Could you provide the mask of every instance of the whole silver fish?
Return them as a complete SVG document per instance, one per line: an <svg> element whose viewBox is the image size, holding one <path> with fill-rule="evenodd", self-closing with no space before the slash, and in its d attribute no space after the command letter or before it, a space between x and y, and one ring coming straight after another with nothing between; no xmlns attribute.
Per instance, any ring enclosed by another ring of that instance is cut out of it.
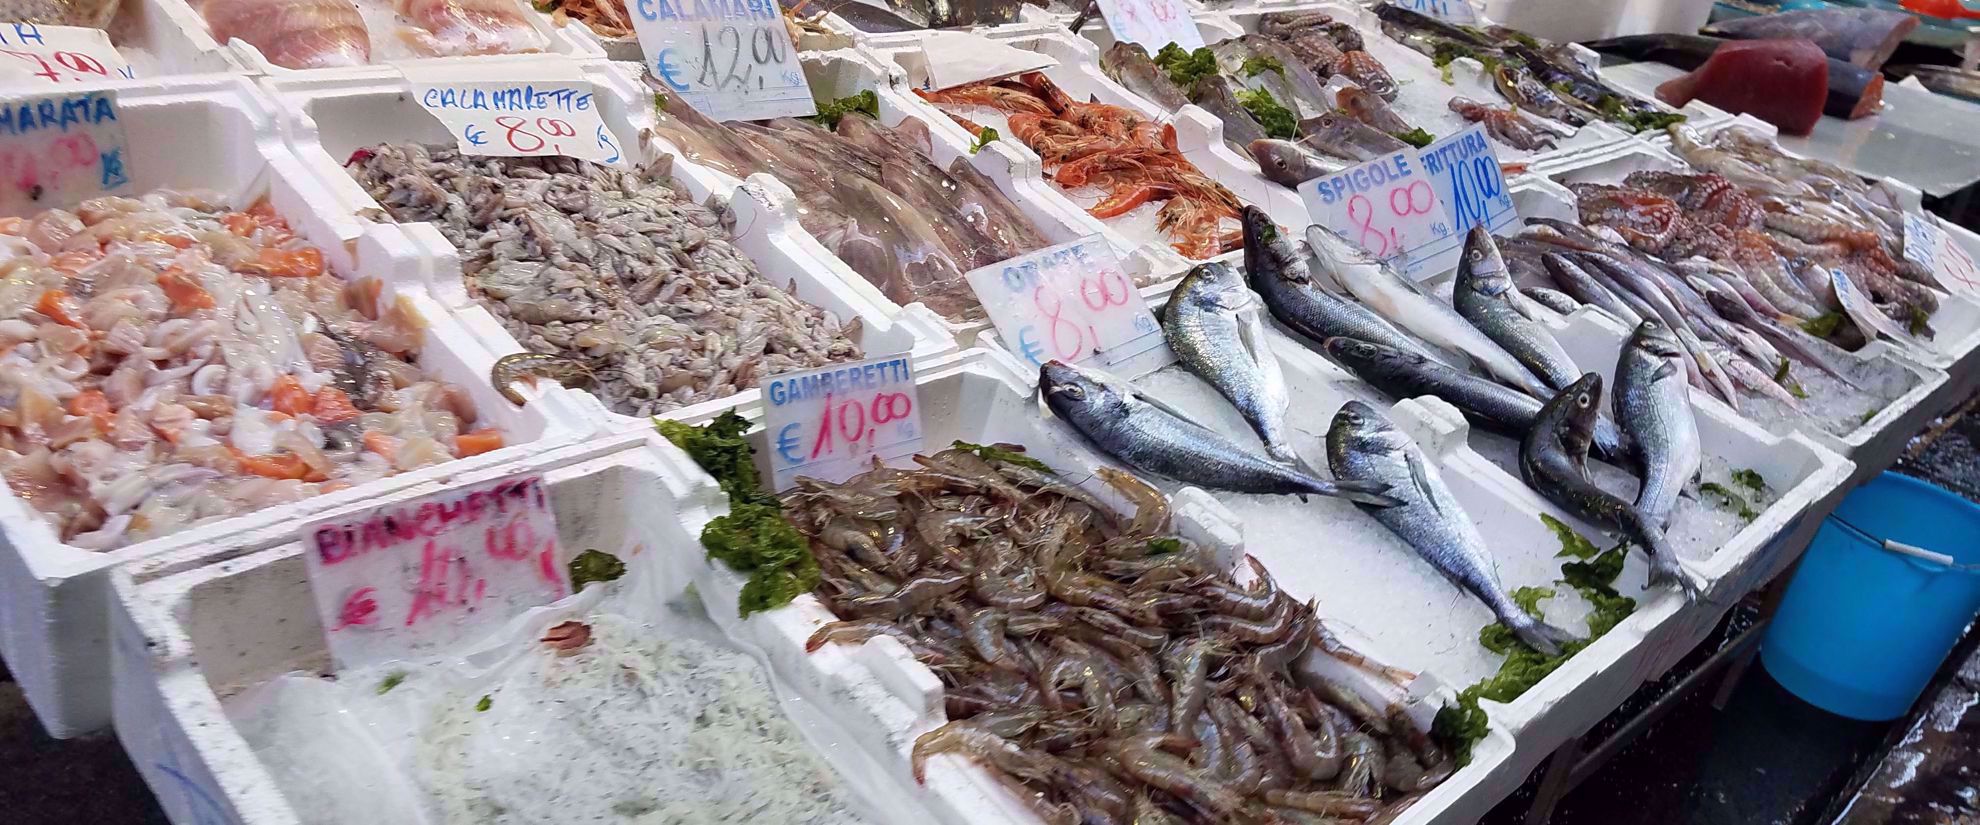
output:
<svg viewBox="0 0 1980 825"><path fill-rule="evenodd" d="M1296 189L1306 181L1350 168L1350 163L1324 157L1305 148L1302 143L1262 137L1251 142L1245 148L1259 165L1261 172L1267 179L1291 189Z"/></svg>
<svg viewBox="0 0 1980 825"><path fill-rule="evenodd" d="M1441 300L1430 297L1403 276L1327 228L1316 224L1307 229L1307 239L1321 262L1357 299L1394 323L1437 346L1469 356L1495 376L1539 398L1549 397L1552 390L1516 359Z"/></svg>
<svg viewBox="0 0 1980 825"><path fill-rule="evenodd" d="M1702 448L1682 366L1685 350L1673 332L1657 320L1647 320L1636 328L1622 350L1616 370L1616 389L1612 403L1619 424L1637 446L1638 470L1642 484L1635 507L1659 530L1667 526L1677 498L1686 484L1698 477L1702 461Z"/></svg>
<svg viewBox="0 0 1980 825"><path fill-rule="evenodd" d="M1389 134L1342 113L1330 112L1300 121L1299 127L1303 143L1325 154L1354 161L1367 161L1408 148L1408 144Z"/></svg>
<svg viewBox="0 0 1980 825"><path fill-rule="evenodd" d="M1040 389L1049 408L1098 449L1138 471L1208 488L1258 494L1325 495L1378 506L1393 506L1397 500L1384 495L1385 485L1361 481L1329 482L1254 454L1210 429L1187 420L1127 385L1053 360L1041 367Z"/></svg>
<svg viewBox="0 0 1980 825"><path fill-rule="evenodd" d="M1440 398L1458 409L1475 427L1515 438L1523 438L1537 420L1543 402L1490 380L1464 373L1424 357L1371 342L1344 338L1328 338L1323 344L1325 353L1338 364L1380 392L1398 400L1428 395ZM1605 419L1598 419L1592 435L1593 454L1617 464L1629 457L1619 429Z"/></svg>
<svg viewBox="0 0 1980 825"><path fill-rule="evenodd" d="M1650 559L1649 586L1677 584L1690 600L1698 596L1698 585L1683 569L1662 531L1633 505L1595 485L1587 473L1586 460L1601 405L1602 376L1590 372L1548 401L1520 448L1520 469L1522 480L1535 491L1580 518L1618 530L1646 551Z"/></svg>
<svg viewBox="0 0 1980 825"><path fill-rule="evenodd" d="M1198 79L1190 91L1190 100L1218 118L1223 124L1223 138L1239 152L1248 152L1249 143L1268 137L1263 128L1238 101L1228 80L1221 75L1211 74Z"/></svg>
<svg viewBox="0 0 1980 825"><path fill-rule="evenodd" d="M1453 303L1458 313L1510 353L1554 389L1564 388L1579 378L1581 371L1548 330L1522 313L1517 302L1522 299L1489 231L1481 224L1468 232L1455 278Z"/></svg>
<svg viewBox="0 0 1980 825"><path fill-rule="evenodd" d="M1534 287L1522 291L1531 299L1550 310L1563 315L1571 314L1583 306L1581 302L1565 293L1558 290L1544 287Z"/></svg>
<svg viewBox="0 0 1980 825"><path fill-rule="evenodd" d="M1289 444L1286 420L1290 397L1277 358L1270 351L1257 301L1231 266L1220 262L1208 262L1195 267L1180 281L1163 315L1162 328L1169 346L1187 368L1214 387L1237 408L1258 435L1269 457L1289 464L1299 460Z"/></svg>
<svg viewBox="0 0 1980 825"><path fill-rule="evenodd" d="M1333 111L1332 98L1326 92L1325 82L1308 67L1282 42L1261 34L1248 34L1240 38L1253 54L1277 65L1271 72L1284 79L1289 99L1274 91L1274 95L1291 108L1302 118L1315 116Z"/></svg>
<svg viewBox="0 0 1980 825"><path fill-rule="evenodd" d="M1105 74L1130 91L1167 111L1174 112L1190 102L1188 98L1163 69L1154 63L1147 51L1141 44L1129 41L1117 41L1100 57L1100 66Z"/></svg>
<svg viewBox="0 0 1980 825"><path fill-rule="evenodd" d="M1359 401L1348 401L1335 416L1326 438L1330 465L1336 479L1352 479L1386 484L1390 495L1401 503L1394 507L1368 509L1377 520L1411 546L1432 567L1477 598L1526 645L1548 656L1559 654L1560 645L1576 637L1530 616L1517 606L1501 585L1493 558L1480 531L1415 443L1373 408Z"/></svg>
<svg viewBox="0 0 1980 825"><path fill-rule="evenodd" d="M1397 329L1365 305L1329 292L1315 281L1304 257L1263 210L1247 204L1242 211L1244 262L1250 285L1277 320L1305 339L1310 347L1337 336L1372 342L1441 363L1440 359L1415 338Z"/></svg>
<svg viewBox="0 0 1980 825"><path fill-rule="evenodd" d="M1860 390L1868 391L1860 382L1849 375L1847 355L1833 345L1800 329L1756 314L1742 301L1736 297L1714 289L1704 295L1715 310L1732 322L1741 324L1756 331L1778 345L1797 361L1809 364Z"/></svg>

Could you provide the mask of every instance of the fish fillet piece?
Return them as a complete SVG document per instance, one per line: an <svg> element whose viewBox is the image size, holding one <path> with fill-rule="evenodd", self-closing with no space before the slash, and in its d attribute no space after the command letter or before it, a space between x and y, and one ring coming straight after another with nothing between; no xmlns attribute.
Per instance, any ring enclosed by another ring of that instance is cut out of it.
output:
<svg viewBox="0 0 1980 825"><path fill-rule="evenodd" d="M370 58L369 35L358 10L350 0L208 0L201 9L213 36L223 43L237 38L257 48L269 62L288 69L310 69L368 65Z"/></svg>
<svg viewBox="0 0 1980 825"><path fill-rule="evenodd" d="M515 0L398 0L395 10L413 24L413 28L403 29L399 34L416 51L429 56L447 56L541 51L548 45L545 39L524 16L524 8Z"/></svg>
<svg viewBox="0 0 1980 825"><path fill-rule="evenodd" d="M1821 117L1828 92L1828 58L1816 44L1803 40L1779 40L1771 41L1735 41L1722 44L1704 64L1691 73L1658 86L1657 97L1674 106L1682 106L1696 98L1734 113L1750 113L1777 126L1785 134L1807 134Z"/></svg>

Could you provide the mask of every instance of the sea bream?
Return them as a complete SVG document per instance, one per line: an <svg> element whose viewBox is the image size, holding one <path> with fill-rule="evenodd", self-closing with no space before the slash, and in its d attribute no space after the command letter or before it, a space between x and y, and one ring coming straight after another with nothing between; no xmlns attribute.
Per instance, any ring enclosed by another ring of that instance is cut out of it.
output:
<svg viewBox="0 0 1980 825"><path fill-rule="evenodd" d="M1680 492L1698 476L1702 461L1702 449L1682 366L1685 352L1674 333L1656 320L1646 320L1636 328L1622 350L1616 370L1616 388L1613 401L1617 419L1637 446L1640 488L1636 506L1653 527L1666 527Z"/></svg>
<svg viewBox="0 0 1980 825"><path fill-rule="evenodd" d="M1473 595L1525 644L1544 655L1558 655L1562 644L1576 637L1531 616L1515 604L1502 585L1484 537L1414 441L1366 403L1350 400L1336 413L1326 439L1330 466L1336 478L1384 484L1400 504L1385 508L1366 508L1370 515L1411 546L1421 558L1456 585Z"/></svg>
<svg viewBox="0 0 1980 825"><path fill-rule="evenodd" d="M1277 357L1271 353L1257 300L1232 268L1219 261L1197 265L1180 281L1162 316L1162 329L1170 347L1185 366L1216 389L1237 408L1258 435L1269 457L1288 464L1298 460L1288 441L1287 422L1289 396Z"/></svg>
<svg viewBox="0 0 1980 825"><path fill-rule="evenodd" d="M1467 355L1496 377L1540 398L1550 397L1552 391L1546 383L1447 304L1422 292L1419 287L1391 268L1324 226L1314 225L1307 229L1307 239L1322 265L1360 301L1394 323L1436 346Z"/></svg>
<svg viewBox="0 0 1980 825"><path fill-rule="evenodd" d="M1482 224L1472 228L1467 234L1454 282L1453 303L1458 313L1510 353L1554 389L1564 388L1578 379L1580 372L1571 358L1545 327L1529 318L1517 305L1523 298L1511 277L1489 230Z"/></svg>
<svg viewBox="0 0 1980 825"><path fill-rule="evenodd" d="M1167 111L1174 112L1190 102L1188 98L1163 69L1154 63L1147 51L1141 44L1129 41L1117 42L1100 56L1100 66L1105 74L1132 92Z"/></svg>
<svg viewBox="0 0 1980 825"><path fill-rule="evenodd" d="M1387 486L1378 482L1330 482L1253 453L1220 434L1194 422L1123 382L1054 360L1041 366L1040 390L1049 409L1097 449L1136 470L1211 489L1257 494L1324 495L1384 507L1398 502L1382 494Z"/></svg>
<svg viewBox="0 0 1980 825"><path fill-rule="evenodd" d="M1519 465L1522 480L1535 491L1581 519L1618 530L1649 554L1649 585L1676 584L1690 600L1698 597L1698 583L1685 571L1661 529L1632 504L1596 486L1588 474L1586 462L1601 404L1602 377L1590 372L1548 401L1521 445Z"/></svg>

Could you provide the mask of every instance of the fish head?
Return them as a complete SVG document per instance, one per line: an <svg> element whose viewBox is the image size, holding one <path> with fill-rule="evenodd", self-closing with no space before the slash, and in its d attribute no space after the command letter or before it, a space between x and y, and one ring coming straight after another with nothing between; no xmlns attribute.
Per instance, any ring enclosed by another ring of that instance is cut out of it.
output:
<svg viewBox="0 0 1980 825"><path fill-rule="evenodd" d="M1495 296L1505 294L1512 286L1507 266L1488 228L1481 224L1475 226L1467 233L1456 277L1458 283L1480 295Z"/></svg>
<svg viewBox="0 0 1980 825"><path fill-rule="evenodd" d="M1350 400L1343 405L1334 417L1327 435L1330 448L1344 447L1357 452L1392 453L1406 448L1410 442L1409 437L1394 426L1392 422L1371 405L1358 400Z"/></svg>
<svg viewBox="0 0 1980 825"><path fill-rule="evenodd" d="M1589 372L1563 390L1555 401L1563 406L1562 428L1558 434L1572 455L1585 456L1593 441L1593 435L1601 407L1603 380L1599 374Z"/></svg>
<svg viewBox="0 0 1980 825"><path fill-rule="evenodd" d="M1101 55L1101 63L1103 68L1117 69L1151 59L1145 47L1134 41L1118 40Z"/></svg>
<svg viewBox="0 0 1980 825"><path fill-rule="evenodd" d="M1220 261L1212 261L1199 264L1190 270L1178 285L1176 292L1190 302L1206 309L1229 311L1241 309L1249 303L1250 293L1234 268Z"/></svg>
<svg viewBox="0 0 1980 825"><path fill-rule="evenodd" d="M1074 365L1052 360L1041 366L1039 389L1048 407L1057 415L1072 420L1084 420L1092 418L1111 405L1124 403L1124 396L1104 378Z"/></svg>
<svg viewBox="0 0 1980 825"><path fill-rule="evenodd" d="M1323 225L1313 223L1306 231L1307 240L1318 260L1329 269L1337 273L1348 268L1370 266L1378 263L1370 254L1353 244L1340 234Z"/></svg>
<svg viewBox="0 0 1980 825"><path fill-rule="evenodd" d="M1657 319L1646 319L1639 324L1633 332L1627 345L1662 359L1674 359L1683 357L1685 351L1674 331Z"/></svg>
<svg viewBox="0 0 1980 825"><path fill-rule="evenodd" d="M1748 324L1756 318L1751 309L1744 302L1717 289L1703 290L1703 296L1714 310L1730 321L1741 324Z"/></svg>
<svg viewBox="0 0 1980 825"><path fill-rule="evenodd" d="M1247 148L1265 176L1272 181L1290 187L1296 187L1308 179L1307 173L1311 164L1304 152L1294 143L1282 139L1261 138L1251 142Z"/></svg>

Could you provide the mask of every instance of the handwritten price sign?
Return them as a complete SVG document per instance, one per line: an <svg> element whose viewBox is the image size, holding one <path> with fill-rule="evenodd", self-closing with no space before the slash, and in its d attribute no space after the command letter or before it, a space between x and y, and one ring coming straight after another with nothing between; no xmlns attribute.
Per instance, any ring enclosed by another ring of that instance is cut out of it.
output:
<svg viewBox="0 0 1980 825"><path fill-rule="evenodd" d="M906 353L778 375L763 385L764 418L770 446L773 482L778 491L788 488L799 475L840 482L868 469L872 456L887 460L909 456L922 447L921 409L910 360Z"/></svg>
<svg viewBox="0 0 1980 825"><path fill-rule="evenodd" d="M1096 359L1111 367L1148 356L1156 369L1172 360L1160 329L1131 278L1124 274L1114 253L1098 235L1046 248L969 272L966 278L1009 348L1036 366L1052 359L1074 364Z"/></svg>
<svg viewBox="0 0 1980 825"><path fill-rule="evenodd" d="M786 116L809 116L817 112L811 91L776 0L630 0L634 26L650 73L697 110L716 120L758 120Z"/></svg>
<svg viewBox="0 0 1980 825"><path fill-rule="evenodd" d="M1953 294L1971 298L1980 298L1980 272L1970 255L1939 226L1934 216L1906 211L1904 218L1904 252L1906 259L1931 271L1941 286Z"/></svg>
<svg viewBox="0 0 1980 825"><path fill-rule="evenodd" d="M1465 25L1475 24L1478 18L1477 11L1465 0L1390 0L1405 8L1456 24Z"/></svg>
<svg viewBox="0 0 1980 825"><path fill-rule="evenodd" d="M1423 280L1454 268L1461 254L1464 236L1474 226L1483 224L1496 233L1507 230L1518 218L1493 148L1482 125L1475 125L1421 149L1405 149L1335 174L1308 181L1298 188L1311 217L1382 259L1399 264L1412 277Z"/></svg>
<svg viewBox="0 0 1980 825"><path fill-rule="evenodd" d="M619 145L600 117L591 84L580 78L576 69L535 71L530 81L504 81L480 79L456 66L404 66L418 103L444 124L464 154L510 157L533 156L566 156L607 164L620 164L622 157Z"/></svg>
<svg viewBox="0 0 1980 825"><path fill-rule="evenodd" d="M338 519L314 525L305 531L306 564L318 611L333 656L342 667L439 655L453 646L474 641L529 608L552 602L571 592L554 514L541 477L504 479L383 507L353 519Z"/></svg>
<svg viewBox="0 0 1980 825"><path fill-rule="evenodd" d="M21 215L74 204L88 198L128 189L126 133L120 120L114 90L0 98L0 214Z"/></svg>
<svg viewBox="0 0 1980 825"><path fill-rule="evenodd" d="M10 82L23 85L61 84L114 79L129 79L135 76L130 65L113 46L106 32L100 29L65 26L38 26L32 23L0 24L0 61L0 83Z"/></svg>
<svg viewBox="0 0 1980 825"><path fill-rule="evenodd" d="M1139 43L1152 54L1170 43L1175 43L1185 49L1192 50L1206 45L1198 28L1183 0L1098 0L1101 13L1116 40Z"/></svg>

